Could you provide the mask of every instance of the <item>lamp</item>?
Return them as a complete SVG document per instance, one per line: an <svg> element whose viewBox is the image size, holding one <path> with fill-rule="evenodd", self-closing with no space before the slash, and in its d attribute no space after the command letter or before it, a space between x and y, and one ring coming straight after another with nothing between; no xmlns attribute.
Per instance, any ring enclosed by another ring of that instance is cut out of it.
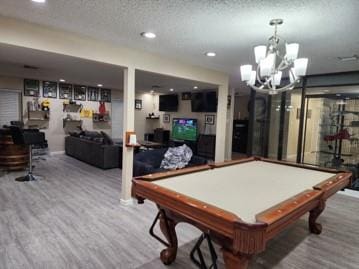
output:
<svg viewBox="0 0 359 269"><path fill-rule="evenodd" d="M257 64L256 71L252 70L252 65L242 65L240 68L242 81L246 81L247 85L259 92L263 93L276 94L285 91L292 90L299 81L301 77L305 76L308 64L308 58L298 58L299 47L299 43L288 43L277 35L277 26L283 24L283 19L272 19L269 24L274 27L274 35L270 37L267 46L261 45L254 47L255 60ZM288 73L290 84L280 87L283 75ZM285 43L285 54L280 52L281 43Z"/></svg>

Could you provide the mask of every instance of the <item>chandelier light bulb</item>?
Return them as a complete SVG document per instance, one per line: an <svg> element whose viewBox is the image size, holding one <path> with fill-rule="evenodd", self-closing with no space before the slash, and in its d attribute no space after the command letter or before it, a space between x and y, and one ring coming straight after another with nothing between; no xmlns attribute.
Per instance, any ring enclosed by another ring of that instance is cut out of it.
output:
<svg viewBox="0 0 359 269"><path fill-rule="evenodd" d="M255 58L256 63L259 64L261 60L265 59L267 51L267 47L263 45L259 45L261 46L257 46L254 48Z"/></svg>
<svg viewBox="0 0 359 269"><path fill-rule="evenodd" d="M286 59L291 61L295 61L293 60L297 59L298 55L299 48L299 44L295 43L290 43L292 44L286 44Z"/></svg>
<svg viewBox="0 0 359 269"><path fill-rule="evenodd" d="M274 76L274 85L279 86L281 84L282 72L283 71L278 71Z"/></svg>
<svg viewBox="0 0 359 269"><path fill-rule="evenodd" d="M252 65L242 65L240 68L241 76L241 80L244 81L249 81L251 77L252 67Z"/></svg>
<svg viewBox="0 0 359 269"><path fill-rule="evenodd" d="M295 75L299 77L301 76L305 76L306 74L307 67L308 63L308 59L306 58L299 58L294 61L294 65Z"/></svg>
<svg viewBox="0 0 359 269"><path fill-rule="evenodd" d="M260 73L261 77L267 77L271 75L275 67L274 68L275 58L276 57L274 53L270 53L265 59L261 60L260 65Z"/></svg>

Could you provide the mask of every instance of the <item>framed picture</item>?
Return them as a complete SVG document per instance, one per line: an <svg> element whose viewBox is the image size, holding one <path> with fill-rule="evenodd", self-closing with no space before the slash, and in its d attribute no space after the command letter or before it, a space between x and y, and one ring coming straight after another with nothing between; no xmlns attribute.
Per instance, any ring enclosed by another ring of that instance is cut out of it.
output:
<svg viewBox="0 0 359 269"><path fill-rule="evenodd" d="M28 79L24 79L24 96L30 96L39 97L40 95L40 85L39 80Z"/></svg>
<svg viewBox="0 0 359 269"><path fill-rule="evenodd" d="M57 82L47 81L43 81L43 97L48 98L57 98Z"/></svg>
<svg viewBox="0 0 359 269"><path fill-rule="evenodd" d="M140 110L142 109L142 100L140 99L135 99L135 109Z"/></svg>
<svg viewBox="0 0 359 269"><path fill-rule="evenodd" d="M231 106L231 99L232 99L231 95L228 95L227 98L227 108L229 109Z"/></svg>
<svg viewBox="0 0 359 269"><path fill-rule="evenodd" d="M59 98L62 99L72 99L73 97L73 86L71 84L63 83L59 83Z"/></svg>
<svg viewBox="0 0 359 269"><path fill-rule="evenodd" d="M215 121L215 115L205 115L205 124L208 125L214 125Z"/></svg>
<svg viewBox="0 0 359 269"><path fill-rule="evenodd" d="M86 101L86 88L88 87L81 85L74 85L74 100Z"/></svg>
<svg viewBox="0 0 359 269"><path fill-rule="evenodd" d="M111 90L109 89L101 89L100 94L100 101L109 102L111 102Z"/></svg>
<svg viewBox="0 0 359 269"><path fill-rule="evenodd" d="M191 92L183 92L182 94L182 98L180 99L185 100L191 100Z"/></svg>
<svg viewBox="0 0 359 269"><path fill-rule="evenodd" d="M93 87L88 87L87 93L88 95L88 101L98 101L99 97L99 88Z"/></svg>
<svg viewBox="0 0 359 269"><path fill-rule="evenodd" d="M170 114L163 114L163 123L170 123Z"/></svg>

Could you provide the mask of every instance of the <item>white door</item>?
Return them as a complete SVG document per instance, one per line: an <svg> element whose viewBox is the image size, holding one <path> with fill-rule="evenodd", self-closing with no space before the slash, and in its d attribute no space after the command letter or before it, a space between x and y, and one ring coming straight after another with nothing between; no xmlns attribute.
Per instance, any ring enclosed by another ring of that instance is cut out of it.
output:
<svg viewBox="0 0 359 269"><path fill-rule="evenodd" d="M6 90L1 90L0 88L0 128L4 125L9 125L11 120L12 121L17 121L21 120L21 111L20 107L21 103L20 98L20 93L16 91Z"/></svg>
<svg viewBox="0 0 359 269"><path fill-rule="evenodd" d="M121 100L112 100L112 138L122 138L123 134L123 101Z"/></svg>

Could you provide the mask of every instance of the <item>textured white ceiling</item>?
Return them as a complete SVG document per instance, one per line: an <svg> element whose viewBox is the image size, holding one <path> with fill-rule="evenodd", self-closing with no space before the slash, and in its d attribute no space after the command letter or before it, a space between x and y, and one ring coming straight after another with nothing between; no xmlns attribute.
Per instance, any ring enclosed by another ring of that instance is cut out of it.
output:
<svg viewBox="0 0 359 269"><path fill-rule="evenodd" d="M123 72L121 68L117 66L101 63L63 55L3 44L0 43L0 75L14 77L27 78L31 78L43 80L57 81L62 78L70 83L77 84L83 84L89 86L95 86L102 83L105 88L117 89L121 90L123 83ZM155 92L166 93L172 88L177 92L191 91L195 85L200 89L216 89L213 85L156 74L137 70L135 75L136 81L136 91L150 91L154 85L160 87ZM25 69L24 65L37 67L39 69Z"/></svg>
<svg viewBox="0 0 359 269"><path fill-rule="evenodd" d="M267 38L272 34L272 28L267 24L271 18L284 18L284 24L279 30L279 34L291 42L300 42L300 56L310 58L308 74L355 70L359 70L359 62L340 63L336 56L348 56L359 53L359 0L279 0L275 1L259 0L224 0L220 1L208 0L103 0L99 1L89 0L49 0L43 5L26 0L1 0L0 14L87 35L125 46L146 50L159 54L230 73L232 87L239 87L239 65L253 62L253 46L267 42ZM153 40L145 40L138 35L144 31L153 31L159 37ZM202 52L215 50L218 56L214 58L205 57Z"/></svg>

